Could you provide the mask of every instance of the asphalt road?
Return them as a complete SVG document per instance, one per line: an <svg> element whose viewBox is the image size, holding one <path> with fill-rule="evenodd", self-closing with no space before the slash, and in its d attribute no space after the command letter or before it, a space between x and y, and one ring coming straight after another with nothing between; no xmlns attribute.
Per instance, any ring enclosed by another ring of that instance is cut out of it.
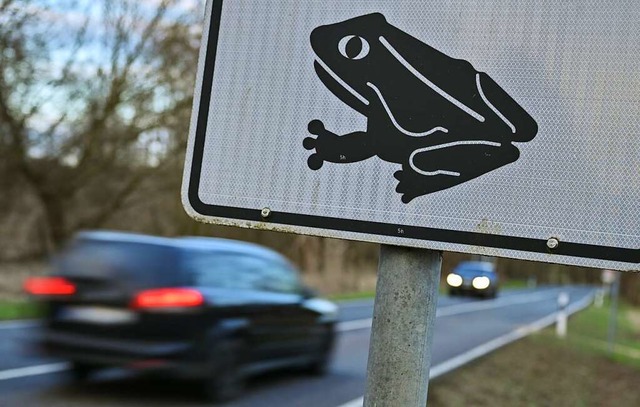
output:
<svg viewBox="0 0 640 407"><path fill-rule="evenodd" d="M86 384L73 384L68 378L61 361L47 360L29 353L27 343L38 333L37 323L0 324L0 406L135 406L146 405L169 406L197 406L202 405L192 384L176 381L145 378L117 369L104 372ZM557 309L557 296L562 291L569 292L574 310L588 301L593 292L591 287L568 286L564 287L551 287L503 292L494 300L441 296L439 301L432 361L432 377L442 374L455 367L549 323ZM249 382L245 393L240 399L224 405L233 407L274 406L337 407L356 400L363 395L373 301L359 301L341 304L340 332L330 372L324 377L313 377L290 371L278 372L256 377Z"/></svg>

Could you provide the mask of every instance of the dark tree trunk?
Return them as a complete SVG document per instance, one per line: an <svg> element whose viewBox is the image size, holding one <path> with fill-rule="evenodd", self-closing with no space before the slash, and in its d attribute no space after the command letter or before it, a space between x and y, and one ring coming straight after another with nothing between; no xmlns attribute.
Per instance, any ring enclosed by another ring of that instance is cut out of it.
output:
<svg viewBox="0 0 640 407"><path fill-rule="evenodd" d="M66 226L66 218L64 208L64 203L58 196L44 192L39 192L38 194L43 210L48 246L53 250L59 249L64 242L69 238L69 235Z"/></svg>

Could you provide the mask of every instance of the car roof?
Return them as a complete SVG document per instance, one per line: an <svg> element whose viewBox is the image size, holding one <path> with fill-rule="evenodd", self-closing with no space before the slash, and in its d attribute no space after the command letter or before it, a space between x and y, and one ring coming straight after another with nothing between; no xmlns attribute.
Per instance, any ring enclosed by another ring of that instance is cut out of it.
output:
<svg viewBox="0 0 640 407"><path fill-rule="evenodd" d="M112 242L137 243L176 248L182 250L195 250L239 253L287 263L290 263L284 256L268 248L256 244L229 239L193 236L172 238L125 232L111 231L84 231L76 234L76 239L85 240Z"/></svg>

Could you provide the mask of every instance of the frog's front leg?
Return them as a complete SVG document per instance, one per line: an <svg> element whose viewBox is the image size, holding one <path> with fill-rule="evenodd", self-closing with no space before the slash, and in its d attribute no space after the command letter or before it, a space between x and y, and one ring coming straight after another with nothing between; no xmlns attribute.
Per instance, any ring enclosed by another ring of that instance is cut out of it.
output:
<svg viewBox="0 0 640 407"><path fill-rule="evenodd" d="M375 155L374 148L369 134L365 132L356 132L350 133L340 136L325 129L324 124L319 120L314 120L309 123L308 128L309 132L317 137L308 137L304 139L303 145L307 150L311 150L315 149L315 153L308 158L308 166L313 170L319 170L325 161L337 163L350 163L365 160Z"/></svg>

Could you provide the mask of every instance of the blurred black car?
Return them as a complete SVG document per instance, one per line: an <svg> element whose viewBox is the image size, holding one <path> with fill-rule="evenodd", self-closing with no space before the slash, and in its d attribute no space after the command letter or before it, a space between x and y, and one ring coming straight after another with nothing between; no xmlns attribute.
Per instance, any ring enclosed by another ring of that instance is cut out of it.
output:
<svg viewBox="0 0 640 407"><path fill-rule="evenodd" d="M479 295L490 298L494 298L497 296L499 285L498 275L495 271L495 266L492 262L472 261L467 262L462 262L456 266L452 272L447 275L446 279L448 290L450 295L467 294L472 294Z"/></svg>
<svg viewBox="0 0 640 407"><path fill-rule="evenodd" d="M282 256L261 246L228 240L208 238L165 238L110 232L86 232L78 235L54 261L51 276L27 279L24 289L49 305L41 347L50 355L70 360L76 378L84 378L96 369L108 366L122 366L140 370L168 372L180 377L200 379L206 396L219 400L231 398L238 394L245 376L275 368L295 366L319 373L326 367L332 349L337 311L336 305L315 295L301 283L296 269Z"/></svg>

